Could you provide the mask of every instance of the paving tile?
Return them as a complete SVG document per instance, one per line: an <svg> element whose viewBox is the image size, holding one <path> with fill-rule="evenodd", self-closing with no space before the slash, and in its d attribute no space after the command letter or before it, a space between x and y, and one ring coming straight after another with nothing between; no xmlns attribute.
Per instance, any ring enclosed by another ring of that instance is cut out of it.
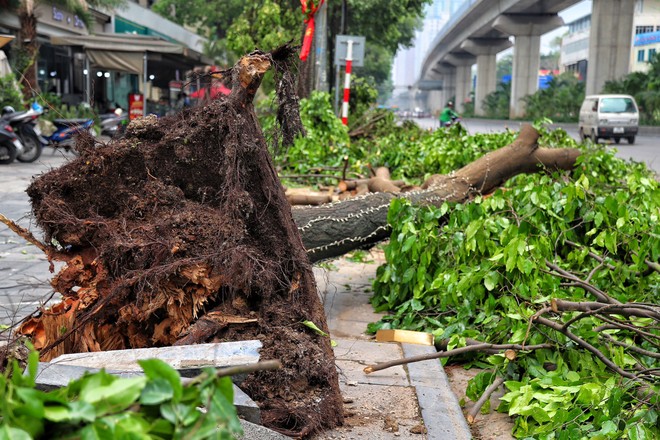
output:
<svg viewBox="0 0 660 440"><path fill-rule="evenodd" d="M402 358L403 354L401 347L396 343L379 343L371 341L363 341L343 339L336 339L337 344L334 348L336 359L358 361L363 361L369 363L373 363Z"/></svg>
<svg viewBox="0 0 660 440"><path fill-rule="evenodd" d="M401 366L393 367L386 370L376 372L368 375L364 373L363 369L367 366L367 363L360 361L337 360L335 362L338 369L340 382L348 384L373 385L383 385L405 387L410 385L405 369Z"/></svg>
<svg viewBox="0 0 660 440"><path fill-rule="evenodd" d="M368 334L366 333L368 322L364 321L363 322L355 321L341 321L334 318L331 318L327 321L331 336L334 339L339 338L343 338L365 340L373 340L373 335Z"/></svg>

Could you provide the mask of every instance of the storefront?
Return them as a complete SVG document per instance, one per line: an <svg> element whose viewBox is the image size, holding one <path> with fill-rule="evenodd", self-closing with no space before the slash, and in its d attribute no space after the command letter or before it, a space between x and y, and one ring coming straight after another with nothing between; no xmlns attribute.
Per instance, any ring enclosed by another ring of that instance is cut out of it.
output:
<svg viewBox="0 0 660 440"><path fill-rule="evenodd" d="M203 47L203 38L134 3L129 2L124 9L106 14L92 10L94 21L90 32L80 18L58 6L39 3L35 14L38 18L37 31L40 46L38 59L35 68L41 91L59 95L64 103L75 104L87 101L100 112L116 106L128 107L128 93L143 93L155 109L158 101L170 103L185 80L185 72L212 63L196 50L190 49ZM17 36L20 24L15 11L1 10L0 15L0 33ZM4 48L10 63L17 54L15 40ZM174 81L179 87L170 92L170 81Z"/></svg>
<svg viewBox="0 0 660 440"><path fill-rule="evenodd" d="M184 79L184 73L197 66L210 64L210 60L198 53L180 44L165 41L157 37L140 35L96 34L97 35L57 37L51 38L51 45L58 47L68 47L80 54L85 63L79 68L86 81L84 99L97 107L102 111L117 104L123 108L128 106L128 93L140 93L145 95L148 112L150 103L154 107L164 94L169 102L170 98L168 93L171 81Z"/></svg>
<svg viewBox="0 0 660 440"><path fill-rule="evenodd" d="M35 67L38 81L41 91L54 93L62 97L63 102L70 103L76 103L82 100L85 81L79 68L83 62L80 56L72 48L52 45L50 41L50 37L85 35L89 34L89 30L79 17L58 6L41 3L36 6L35 15L38 19L37 26L37 36L40 47L39 54ZM20 24L16 11L5 11L0 12L0 34L5 34L17 36ZM111 16L97 11L92 11L93 23L93 32L101 32L111 26ZM3 48L11 62L18 54L16 49L17 41L15 40Z"/></svg>

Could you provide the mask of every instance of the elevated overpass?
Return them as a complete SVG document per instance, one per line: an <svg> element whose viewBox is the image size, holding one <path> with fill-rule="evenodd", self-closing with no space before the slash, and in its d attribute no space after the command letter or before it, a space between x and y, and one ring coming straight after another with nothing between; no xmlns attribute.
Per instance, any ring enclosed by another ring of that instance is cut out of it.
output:
<svg viewBox="0 0 660 440"><path fill-rule="evenodd" d="M471 88L471 68L477 63L477 78L475 90L475 110L478 115L485 113L482 106L485 97L496 89L496 55L513 45L513 67L510 112L510 118L525 117L523 97L534 93L538 87L538 73L540 62L540 39L542 35L562 26L564 22L558 13L582 0L467 0L464 5L436 37L424 61L417 88L424 91L425 84L437 84L439 79L443 84L441 90L431 90L427 95L427 107L436 110L443 107L451 97L455 96L458 112L462 111L464 103L469 100ZM618 78L627 73L630 56L635 0L593 0L589 63L587 78L587 93L598 93L607 80Z"/></svg>

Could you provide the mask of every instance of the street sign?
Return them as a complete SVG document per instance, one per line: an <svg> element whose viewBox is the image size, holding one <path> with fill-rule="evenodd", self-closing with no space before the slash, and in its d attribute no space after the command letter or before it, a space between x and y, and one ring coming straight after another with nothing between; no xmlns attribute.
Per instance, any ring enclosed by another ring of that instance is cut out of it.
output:
<svg viewBox="0 0 660 440"><path fill-rule="evenodd" d="M353 40L352 55L353 61L352 63L353 67L362 67L364 64L364 57L366 38L362 36L357 36L337 35L335 42L335 49L334 66L345 66L348 46L348 41Z"/></svg>

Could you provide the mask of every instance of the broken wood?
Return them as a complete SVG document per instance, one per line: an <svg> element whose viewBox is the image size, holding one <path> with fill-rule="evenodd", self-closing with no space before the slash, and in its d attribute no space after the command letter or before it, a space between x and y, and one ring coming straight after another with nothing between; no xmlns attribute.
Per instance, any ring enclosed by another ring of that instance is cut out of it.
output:
<svg viewBox="0 0 660 440"><path fill-rule="evenodd" d="M367 366L362 370L367 374L396 366L417 362L454 356L472 352L478 352L490 350L497 350L500 352L508 350L523 351L530 351L540 349L544 349L555 348L552 344L523 345L517 344L503 344L482 343L471 345L450 350L433 353L388 361Z"/></svg>
<svg viewBox="0 0 660 440"><path fill-rule="evenodd" d="M291 205L319 205L332 202L332 196L328 195L299 194L290 194L286 196L288 200Z"/></svg>
<svg viewBox="0 0 660 440"><path fill-rule="evenodd" d="M394 184L390 179L376 176L368 180L368 187L371 192L383 192L398 193L400 192L400 188Z"/></svg>
<svg viewBox="0 0 660 440"><path fill-rule="evenodd" d="M489 400L491 395L504 383L504 377L496 377L493 383L486 388L481 396L478 400L468 412L466 419L469 424L473 424L476 420L476 418L485 402Z"/></svg>

